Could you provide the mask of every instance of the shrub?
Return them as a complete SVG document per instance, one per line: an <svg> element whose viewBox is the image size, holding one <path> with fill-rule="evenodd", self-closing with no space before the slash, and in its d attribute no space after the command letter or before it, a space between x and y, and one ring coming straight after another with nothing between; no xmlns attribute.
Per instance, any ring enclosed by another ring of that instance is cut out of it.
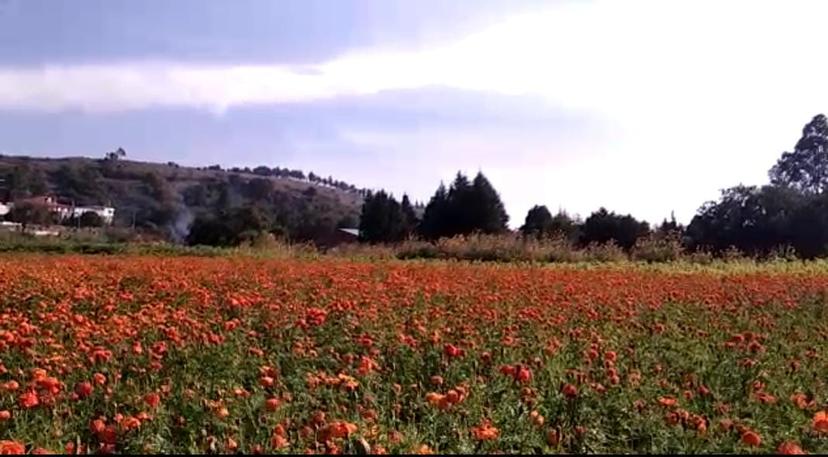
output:
<svg viewBox="0 0 828 457"><path fill-rule="evenodd" d="M677 234L652 234L651 235L638 239L632 249L630 257L634 260L642 260L649 263L656 262L667 262L679 260L682 255L682 244Z"/></svg>

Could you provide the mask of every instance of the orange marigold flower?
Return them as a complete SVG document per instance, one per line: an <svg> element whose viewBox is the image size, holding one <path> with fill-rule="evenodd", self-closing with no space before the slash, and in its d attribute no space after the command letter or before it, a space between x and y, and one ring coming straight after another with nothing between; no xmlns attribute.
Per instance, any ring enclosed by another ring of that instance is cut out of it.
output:
<svg viewBox="0 0 828 457"><path fill-rule="evenodd" d="M665 407L673 407L677 405L677 399L671 396L663 396L658 399L659 404Z"/></svg>
<svg viewBox="0 0 828 457"><path fill-rule="evenodd" d="M796 442L785 441L780 444L777 448L776 453L782 455L805 455L806 453Z"/></svg>
<svg viewBox="0 0 828 457"><path fill-rule="evenodd" d="M823 410L816 413L813 418L812 422L812 426L814 430L821 434L828 434L828 412Z"/></svg>
<svg viewBox="0 0 828 457"><path fill-rule="evenodd" d="M479 426L472 427L472 432L475 438L479 441L487 441L496 440L499 435L499 429L491 425L491 421L487 420L483 420Z"/></svg>
<svg viewBox="0 0 828 457"><path fill-rule="evenodd" d="M546 440L548 445L555 447L560 443L561 439L561 435L562 435L560 431L556 429L550 429L546 435Z"/></svg>
<svg viewBox="0 0 828 457"><path fill-rule="evenodd" d="M160 396L158 393L152 392L145 395L144 398L145 403L151 407L152 408L156 408L160 403Z"/></svg>
<svg viewBox="0 0 828 457"><path fill-rule="evenodd" d="M289 446L289 441L283 436L278 434L274 434L271 438L271 446L275 449L280 449Z"/></svg>
<svg viewBox="0 0 828 457"><path fill-rule="evenodd" d="M76 384L74 391L78 396L78 398L83 399L91 395L94 389L93 385L89 381L84 381Z"/></svg>
<svg viewBox="0 0 828 457"><path fill-rule="evenodd" d="M532 373L530 369L521 365L517 370L515 374L515 380L520 383L525 383L530 381L532 377Z"/></svg>
<svg viewBox="0 0 828 457"><path fill-rule="evenodd" d="M132 416L128 416L121 421L120 425L123 430L127 431L140 428L142 422L137 418Z"/></svg>
<svg viewBox="0 0 828 457"><path fill-rule="evenodd" d="M565 384L562 389L562 392L566 398L573 398L577 396L578 394L578 389L575 385L571 384Z"/></svg>
<svg viewBox="0 0 828 457"><path fill-rule="evenodd" d="M0 455L20 455L25 454L25 447L23 444L16 441L4 440L0 442Z"/></svg>
<svg viewBox="0 0 828 457"><path fill-rule="evenodd" d="M40 404L40 400L37 394L33 391L28 391L19 396L18 403L22 408L27 409L34 408Z"/></svg>
<svg viewBox="0 0 828 457"><path fill-rule="evenodd" d="M414 452L414 454L419 455L430 455L434 453L432 449L427 445L425 444L421 444Z"/></svg>
<svg viewBox="0 0 828 457"><path fill-rule="evenodd" d="M761 445L761 438L756 432L749 430L745 430L741 436L741 440L743 444L753 447L757 447Z"/></svg>
<svg viewBox="0 0 828 457"><path fill-rule="evenodd" d="M275 398L270 398L266 400L265 405L266 410L271 412L275 411L279 408L280 404L280 400L279 399L274 397Z"/></svg>

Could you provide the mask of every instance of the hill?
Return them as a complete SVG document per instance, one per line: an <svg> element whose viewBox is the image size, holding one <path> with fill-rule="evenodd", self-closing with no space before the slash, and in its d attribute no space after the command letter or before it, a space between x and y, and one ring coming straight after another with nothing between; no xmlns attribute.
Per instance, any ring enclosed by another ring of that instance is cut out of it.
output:
<svg viewBox="0 0 828 457"><path fill-rule="evenodd" d="M0 200L12 201L32 196L50 193L65 201L80 205L108 205L116 208L113 225L154 232L178 241L186 237L194 220L199 217L215 217L239 208L254 208L268 220L268 225L296 241L315 241L329 235L338 226L356 226L365 190L330 178L323 179L311 173L306 177L303 171L263 167L225 170L218 167L184 167L171 162L165 164L128 160L117 153L110 153L103 159L81 157L59 158L37 158L21 156L0 156Z"/></svg>

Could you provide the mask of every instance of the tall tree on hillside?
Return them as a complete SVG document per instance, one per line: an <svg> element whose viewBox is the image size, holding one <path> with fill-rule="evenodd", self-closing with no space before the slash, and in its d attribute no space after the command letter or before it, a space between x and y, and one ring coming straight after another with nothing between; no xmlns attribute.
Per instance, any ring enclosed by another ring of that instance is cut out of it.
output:
<svg viewBox="0 0 828 457"><path fill-rule="evenodd" d="M795 146L794 152L785 152L769 172L771 182L775 185L790 187L807 194L814 194L821 193L828 188L828 118L822 114L818 114L803 129L802 136Z"/></svg>
<svg viewBox="0 0 828 457"><path fill-rule="evenodd" d="M534 205L527 213L524 224L520 229L524 236L540 237L549 234L551 231L551 227L553 222L551 213L545 205Z"/></svg>
<svg viewBox="0 0 828 457"><path fill-rule="evenodd" d="M419 222L415 211L410 201L408 196L404 193L401 203L401 210L403 221L403 232L404 238L407 238L415 233Z"/></svg>
<svg viewBox="0 0 828 457"><path fill-rule="evenodd" d="M6 195L0 195L0 198L9 201L44 194L48 192L48 186L45 174L40 168L34 168L25 163L15 167L3 176Z"/></svg>
<svg viewBox="0 0 828 457"><path fill-rule="evenodd" d="M371 243L401 241L405 234L405 223L400 204L391 196L382 190L366 197L362 207L359 230L361 238Z"/></svg>
<svg viewBox="0 0 828 457"><path fill-rule="evenodd" d="M448 192L442 181L435 193L431 198L424 210L423 217L420 223L419 230L421 236L427 239L436 239L447 234L447 230L448 215L449 209Z"/></svg>
<svg viewBox="0 0 828 457"><path fill-rule="evenodd" d="M508 216L497 192L483 174L479 173L471 183L465 175L458 172L448 191L442 183L426 207L420 227L420 232L423 237L433 239L477 232L486 233L499 233L507 230Z"/></svg>
<svg viewBox="0 0 828 457"><path fill-rule="evenodd" d="M501 233L507 231L507 224L509 219L499 195L486 177L480 171L473 180L469 205L471 230L463 233L478 232L489 234Z"/></svg>

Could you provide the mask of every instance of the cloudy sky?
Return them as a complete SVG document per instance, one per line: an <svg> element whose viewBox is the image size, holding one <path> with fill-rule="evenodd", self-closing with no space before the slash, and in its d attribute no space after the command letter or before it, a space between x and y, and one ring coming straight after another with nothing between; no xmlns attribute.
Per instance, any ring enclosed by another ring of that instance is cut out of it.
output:
<svg viewBox="0 0 828 457"><path fill-rule="evenodd" d="M717 198L719 189L740 183L761 184L780 152L793 148L803 125L818 113L828 111L828 59L824 58L828 1L701 0L545 0L0 0L0 153L40 156L99 156L121 145L131 158L194 165L289 166L426 201L441 180L450 181L457 169L472 174L482 169L500 192L515 227L534 203L586 216L600 206L658 223L672 211L686 223L704 201Z"/></svg>

